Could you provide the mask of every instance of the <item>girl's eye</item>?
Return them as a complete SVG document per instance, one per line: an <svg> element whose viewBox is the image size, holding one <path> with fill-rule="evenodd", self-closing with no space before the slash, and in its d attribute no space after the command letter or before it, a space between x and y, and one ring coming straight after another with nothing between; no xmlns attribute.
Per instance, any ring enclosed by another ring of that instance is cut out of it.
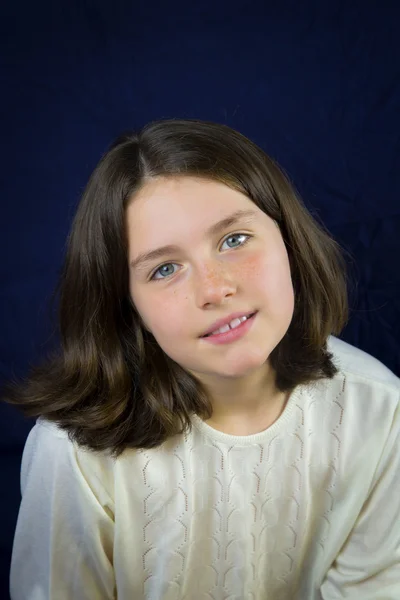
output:
<svg viewBox="0 0 400 600"><path fill-rule="evenodd" d="M173 272L166 272L165 269L177 263L165 263L156 269L151 276L149 280L157 281L165 279L174 274ZM252 236L246 234L239 233L235 234L232 234L225 238L224 243L229 240L235 238L246 238L241 244L230 249L234 250L243 247L249 240ZM160 277L156 278L155 276L158 272L163 273L167 277Z"/></svg>

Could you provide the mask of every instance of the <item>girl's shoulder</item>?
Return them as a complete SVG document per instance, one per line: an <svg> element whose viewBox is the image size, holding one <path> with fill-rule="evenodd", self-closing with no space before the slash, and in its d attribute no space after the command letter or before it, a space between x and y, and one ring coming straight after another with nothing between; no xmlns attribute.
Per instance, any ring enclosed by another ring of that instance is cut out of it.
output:
<svg viewBox="0 0 400 600"><path fill-rule="evenodd" d="M360 381L367 385L379 388L385 387L392 389L395 395L400 393L400 378L395 375L392 371L379 360L370 354L347 342L334 336L330 336L327 343L328 349L333 355L333 361L340 371L346 378Z"/></svg>
<svg viewBox="0 0 400 600"><path fill-rule="evenodd" d="M24 448L21 465L21 491L25 490L28 484L32 486L32 480L41 481L42 485L51 487L56 479L62 487L70 487L71 483L81 490L90 491L104 507L106 505L111 509L114 503L114 491L115 461L110 454L103 452L95 452L79 445L69 436L68 432L60 427L55 423L39 417L28 435ZM39 477L34 477L35 472Z"/></svg>
<svg viewBox="0 0 400 600"><path fill-rule="evenodd" d="M338 338L331 336L328 340L328 349L333 355L332 359L338 369L337 375L332 379L321 382L321 387L325 386L326 399L332 418L336 418L336 408L341 409L341 423L350 440L357 430L360 439L372 439L378 444L376 436L379 429L382 445L391 430L400 433L400 379L378 359L366 352Z"/></svg>

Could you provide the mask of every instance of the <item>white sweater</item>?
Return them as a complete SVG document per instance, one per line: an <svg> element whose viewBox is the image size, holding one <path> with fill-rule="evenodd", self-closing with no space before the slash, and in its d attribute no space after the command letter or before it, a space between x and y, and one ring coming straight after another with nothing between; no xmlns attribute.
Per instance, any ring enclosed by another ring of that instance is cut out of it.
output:
<svg viewBox="0 0 400 600"><path fill-rule="evenodd" d="M14 541L11 571L11 600L193 600L400 600L400 380L377 359L332 336L328 344L341 371L334 379L296 388L278 421L258 435L234 436L218 432L195 416L192 434L173 437L161 447L150 450L127 450L118 460L77 447L55 426L39 419L28 436L23 456L21 472L22 499Z"/></svg>

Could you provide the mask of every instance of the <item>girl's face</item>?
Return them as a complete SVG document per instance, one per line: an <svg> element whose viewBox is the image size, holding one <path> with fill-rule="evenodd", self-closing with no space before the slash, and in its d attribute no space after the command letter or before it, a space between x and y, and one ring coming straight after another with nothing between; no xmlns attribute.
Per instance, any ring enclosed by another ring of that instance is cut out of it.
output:
<svg viewBox="0 0 400 600"><path fill-rule="evenodd" d="M218 182L191 177L153 179L134 197L127 209L127 224L130 270L130 289L131 297L146 327L153 335L159 345L170 358L201 380L243 377L260 369L287 331L294 312L294 295L287 252L279 229L273 220L262 211L246 196ZM201 337L215 321L237 312L247 314L258 311L250 328L244 336L230 343L215 345ZM238 211L248 211L249 215L240 217L232 224L210 232L210 227ZM164 246L174 247L134 267L132 263L142 254L151 252Z"/></svg>

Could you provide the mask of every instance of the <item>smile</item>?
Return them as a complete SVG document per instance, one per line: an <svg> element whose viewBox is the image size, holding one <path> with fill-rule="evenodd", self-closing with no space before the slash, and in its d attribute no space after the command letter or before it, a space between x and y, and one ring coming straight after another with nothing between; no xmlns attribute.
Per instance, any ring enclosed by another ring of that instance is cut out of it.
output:
<svg viewBox="0 0 400 600"><path fill-rule="evenodd" d="M258 312L255 312L246 317L245 316L234 320L230 323L213 332L202 337L202 339L209 343L220 344L229 343L241 338L249 331L252 326Z"/></svg>

